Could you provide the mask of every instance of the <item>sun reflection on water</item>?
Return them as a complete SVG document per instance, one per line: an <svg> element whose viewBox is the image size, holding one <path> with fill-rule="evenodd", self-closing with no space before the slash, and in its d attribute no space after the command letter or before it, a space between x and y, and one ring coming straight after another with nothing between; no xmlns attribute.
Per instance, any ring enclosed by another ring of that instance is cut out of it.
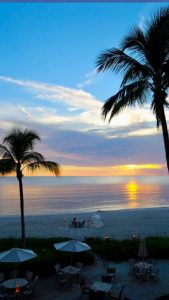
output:
<svg viewBox="0 0 169 300"><path fill-rule="evenodd" d="M137 207L138 205L138 201L137 203L138 198L139 186L135 181L131 181L127 183L126 186L127 195L129 200L130 200L129 202L129 206L132 207Z"/></svg>

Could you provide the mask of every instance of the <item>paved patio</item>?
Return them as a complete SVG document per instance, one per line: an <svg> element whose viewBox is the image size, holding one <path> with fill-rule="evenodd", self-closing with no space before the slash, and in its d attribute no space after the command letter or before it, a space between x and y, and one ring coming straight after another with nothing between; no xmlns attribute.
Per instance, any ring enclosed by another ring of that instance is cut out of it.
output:
<svg viewBox="0 0 169 300"><path fill-rule="evenodd" d="M148 280L150 281L143 281L134 279L129 273L129 262L114 263L110 263L117 269L117 275L115 280L113 283L113 291L119 291L122 285L125 284L124 295L134 300L153 300L161 295L169 293L169 261L167 260L163 261L161 260L157 262L157 263L160 268L159 279L158 281ZM37 287L37 300L57 300L55 299L63 300L78 300L80 296L81 292L80 285L77 283L73 283L72 287L66 288L59 288L56 280L56 276L52 276L47 278L40 278ZM89 284L91 284L96 280L101 280L101 275L105 273L106 269L101 260L97 259L96 263L94 265L84 268L82 275L86 278Z"/></svg>

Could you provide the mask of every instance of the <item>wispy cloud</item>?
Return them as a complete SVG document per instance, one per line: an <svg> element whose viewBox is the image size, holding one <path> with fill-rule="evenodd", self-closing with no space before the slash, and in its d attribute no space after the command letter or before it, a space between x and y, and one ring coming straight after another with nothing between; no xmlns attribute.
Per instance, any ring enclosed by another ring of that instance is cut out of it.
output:
<svg viewBox="0 0 169 300"><path fill-rule="evenodd" d="M77 84L78 89L79 88L83 88L92 84L94 81L96 77L97 71L96 67L95 69L94 69L90 72L85 75L85 80Z"/></svg>
<svg viewBox="0 0 169 300"><path fill-rule="evenodd" d="M1 120L5 121L10 119L14 123L20 120L20 122L24 122L51 126L56 125L62 130L71 130L81 132L89 132L90 134L102 136L103 138L112 139L124 137L136 136L153 135L158 133L155 127L155 118L150 110L146 108L140 108L138 107L127 109L117 116L113 118L110 125L101 118L101 108L103 104L100 100L95 98L93 95L82 90L44 83L26 80L16 79L9 77L0 76L0 81L3 81L7 83L16 85L25 89L26 93L32 93L37 101L31 106L27 101L25 104L21 103L14 104L1 101L1 110L0 112ZM64 109L60 112L60 105L64 105ZM48 102L50 105L44 105L44 100Z"/></svg>
<svg viewBox="0 0 169 300"><path fill-rule="evenodd" d="M144 30L145 21L145 17L143 14L140 19L140 21L138 25L141 30Z"/></svg>
<svg viewBox="0 0 169 300"><path fill-rule="evenodd" d="M60 103L64 102L65 103L72 108L85 109L83 110L90 109L97 109L101 108L101 102L99 101L92 95L91 94L79 89L75 89L57 85L52 85L45 83L36 82L27 80L20 80L9 77L0 76L0 80L30 89L35 95L35 97L46 100L53 103Z"/></svg>

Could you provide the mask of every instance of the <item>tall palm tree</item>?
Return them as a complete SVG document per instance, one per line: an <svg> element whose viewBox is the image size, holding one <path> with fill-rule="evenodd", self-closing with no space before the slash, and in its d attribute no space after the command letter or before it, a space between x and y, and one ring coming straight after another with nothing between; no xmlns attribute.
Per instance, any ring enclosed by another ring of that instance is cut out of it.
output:
<svg viewBox="0 0 169 300"><path fill-rule="evenodd" d="M110 69L111 70L124 75L121 83L120 90L106 101L102 109L102 114L105 119L109 113L109 122L116 115L121 112L124 108L137 105L142 106L151 100L151 108L156 117L157 123L157 128L162 127L163 137L165 149L167 165L169 172L169 137L165 113L165 108L168 108L169 104L167 97L167 91L169 87L169 6L159 10L145 25L145 31L138 26L132 28L128 35L124 37L119 48L111 48L100 54L97 61L98 72Z"/></svg>
<svg viewBox="0 0 169 300"><path fill-rule="evenodd" d="M34 151L34 146L36 141L40 139L39 135L34 131L26 129L22 130L18 128L12 128L12 130L5 136L3 140L3 144L0 144L0 174L5 175L15 173L17 178L19 182L20 204L21 216L21 226L22 246L25 247L25 232L24 209L24 202L23 185L22 180L24 175L23 174L24 168L33 172L37 170L42 170L49 171L57 175L59 174L59 166L56 162L46 161L45 160L42 154Z"/></svg>

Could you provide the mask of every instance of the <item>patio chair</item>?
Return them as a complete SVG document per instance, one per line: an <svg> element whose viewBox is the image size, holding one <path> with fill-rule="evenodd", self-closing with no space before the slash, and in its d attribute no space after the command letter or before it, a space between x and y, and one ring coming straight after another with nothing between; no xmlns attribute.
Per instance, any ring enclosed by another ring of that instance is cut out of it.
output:
<svg viewBox="0 0 169 300"><path fill-rule="evenodd" d="M17 270L10 270L9 272L9 276L12 280L12 278L16 278L19 277L19 271Z"/></svg>
<svg viewBox="0 0 169 300"><path fill-rule="evenodd" d="M81 281L81 276L80 271L79 273L71 275L71 280L72 282L76 282L76 283Z"/></svg>
<svg viewBox="0 0 169 300"><path fill-rule="evenodd" d="M1 284L5 279L4 273L2 271L0 274L0 286Z"/></svg>
<svg viewBox="0 0 169 300"><path fill-rule="evenodd" d="M102 275L101 278L102 282L112 283L112 276L110 275Z"/></svg>
<svg viewBox="0 0 169 300"><path fill-rule="evenodd" d="M105 296L105 292L101 291L92 291L91 294L91 298L89 299L94 300L104 300Z"/></svg>
<svg viewBox="0 0 169 300"><path fill-rule="evenodd" d="M31 282L33 279L33 277L34 273L30 271L26 271L25 274L25 279L29 281L27 282Z"/></svg>
<svg viewBox="0 0 169 300"><path fill-rule="evenodd" d="M150 275L150 279L157 280L159 279L159 275L158 277L159 273L159 268L155 268L157 269L152 270Z"/></svg>
<svg viewBox="0 0 169 300"><path fill-rule="evenodd" d="M81 262L76 262L76 267L80 268L82 270L84 268L84 264Z"/></svg>
<svg viewBox="0 0 169 300"><path fill-rule="evenodd" d="M24 300L28 300L31 299L36 298L36 294L35 291L37 282L39 278L39 276L35 276L35 277L32 283L28 285L28 286L23 292L23 298Z"/></svg>
<svg viewBox="0 0 169 300"><path fill-rule="evenodd" d="M116 268L112 268L108 267L107 270L107 274L112 276L110 277L113 279L117 278L116 277Z"/></svg>
<svg viewBox="0 0 169 300"><path fill-rule="evenodd" d="M81 294L86 295L90 295L91 294L91 290L89 286L87 286L84 278L82 278L80 282L81 292Z"/></svg>
<svg viewBox="0 0 169 300"><path fill-rule="evenodd" d="M134 273L133 272L133 268L135 263L136 263L136 259L134 258L130 258L129 261L130 268L129 273L130 274Z"/></svg>
<svg viewBox="0 0 169 300"><path fill-rule="evenodd" d="M8 295L4 287L2 286L0 286L0 300L6 300Z"/></svg>
<svg viewBox="0 0 169 300"><path fill-rule="evenodd" d="M115 295L111 290L110 295L110 299L113 300L121 300L122 299L122 295L125 287L125 285L123 285L120 290L119 294L117 295Z"/></svg>
<svg viewBox="0 0 169 300"><path fill-rule="evenodd" d="M133 270L133 274L136 279L140 279L142 277L142 273L138 267L134 267Z"/></svg>

